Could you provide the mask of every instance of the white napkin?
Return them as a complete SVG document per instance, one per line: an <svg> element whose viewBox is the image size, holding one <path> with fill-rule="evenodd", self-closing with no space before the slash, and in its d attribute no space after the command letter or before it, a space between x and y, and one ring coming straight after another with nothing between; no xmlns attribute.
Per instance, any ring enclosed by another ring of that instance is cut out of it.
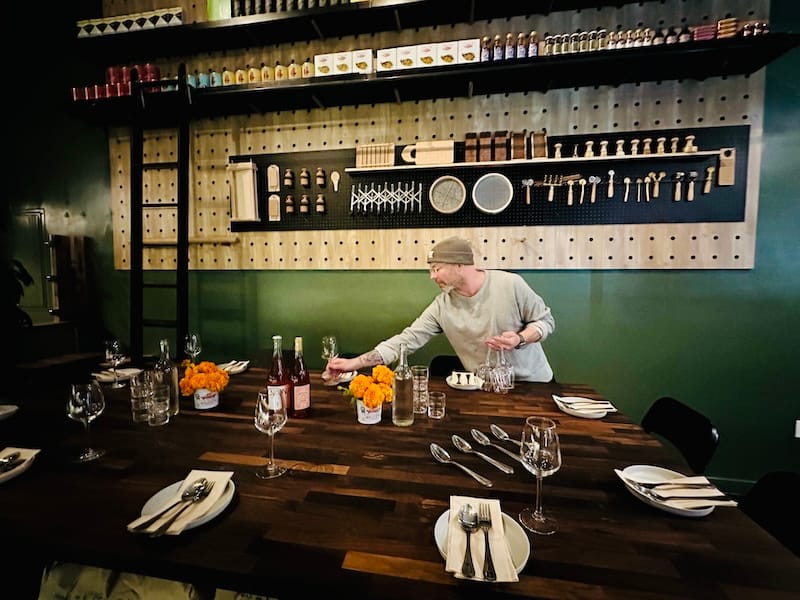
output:
<svg viewBox="0 0 800 600"><path fill-rule="evenodd" d="M111 369L100 372L94 372L90 374L98 381L102 383L112 383L114 380L114 373ZM134 368L125 368L116 370L118 380L123 380L128 379L133 375L140 372L142 369Z"/></svg>
<svg viewBox="0 0 800 600"><path fill-rule="evenodd" d="M477 510L481 502L489 504L492 521L492 526L489 532L489 539L491 547L491 552L496 573L496 583L507 582L517 582L518 578L505 535L503 519L499 500L459 496L451 496L450 503L449 524L447 542L447 548L446 571L454 573L457 578L467 579L461 572L466 546L466 534L458 521L458 512L463 505L469 503ZM483 581L483 568L485 553L484 536L482 530L478 529L472 535L470 544L472 557L475 568L475 577L470 579Z"/></svg>
<svg viewBox="0 0 800 600"><path fill-rule="evenodd" d="M165 506L179 499L184 490L199 478L205 477L209 482L213 481L214 485L210 493L202 500L193 504L190 508L186 509L176 521L165 531L167 535L178 535L192 522L203 515L217 502L224 492L228 482L233 475L233 471L218 471L192 470L184 480L175 495L165 501ZM168 511L158 520L142 531L144 533L149 533L155 530L184 505L179 505ZM132 529L149 518L149 515L144 515L127 524L128 531Z"/></svg>
<svg viewBox="0 0 800 600"><path fill-rule="evenodd" d="M25 459L25 461L14 468L6 472L0 473L0 483L15 477L27 469L30 465L35 455L39 453L41 449L33 449L13 447L7 447L0 452L0 457L3 457L17 451L20 453L19 458Z"/></svg>
<svg viewBox="0 0 800 600"><path fill-rule="evenodd" d="M705 499L701 498L695 499L671 499L663 501L663 504L674 508L686 510L700 509L711 506L730 507L737 507L737 502L733 500L721 499L717 500L711 499Z"/></svg>

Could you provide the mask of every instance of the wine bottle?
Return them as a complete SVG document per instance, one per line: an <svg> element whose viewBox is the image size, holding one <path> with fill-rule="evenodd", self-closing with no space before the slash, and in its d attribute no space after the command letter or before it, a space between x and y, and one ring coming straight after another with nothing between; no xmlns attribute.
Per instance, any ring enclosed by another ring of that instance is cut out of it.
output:
<svg viewBox="0 0 800 600"><path fill-rule="evenodd" d="M288 410L291 397L291 383L290 374L284 362L282 352L282 336L278 335L272 336L273 344L273 354L270 369L267 378L267 390L271 402L275 401L279 398L283 406Z"/></svg>
<svg viewBox="0 0 800 600"><path fill-rule="evenodd" d="M303 337L297 336L294 340L294 358L290 377L292 385L292 400L288 412L290 417L303 418L310 416L311 405L310 396L310 377L303 356Z"/></svg>
<svg viewBox="0 0 800 600"><path fill-rule="evenodd" d="M403 342L400 346L400 354L397 366L394 371L392 406L392 421L395 426L411 426L414 422L413 382L411 370L408 364L407 353L407 345Z"/></svg>
<svg viewBox="0 0 800 600"><path fill-rule="evenodd" d="M166 384L170 390L170 406L169 411L170 417L178 415L180 406L180 397L178 369L174 362L171 360L168 339L160 339L160 356L154 367L154 378L157 383L162 384Z"/></svg>

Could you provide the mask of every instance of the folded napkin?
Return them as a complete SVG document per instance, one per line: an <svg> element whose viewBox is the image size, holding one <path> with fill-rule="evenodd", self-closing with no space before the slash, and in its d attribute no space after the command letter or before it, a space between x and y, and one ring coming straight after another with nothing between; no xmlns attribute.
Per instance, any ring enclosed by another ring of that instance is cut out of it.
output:
<svg viewBox="0 0 800 600"><path fill-rule="evenodd" d="M5 447L0 453L0 457L4 457L9 455L14 452L19 452L19 459L25 461L20 463L15 467L7 471L0 473L0 483L13 478L25 471L30 465L35 457L40 451L40 449L34 449L14 447Z"/></svg>
<svg viewBox="0 0 800 600"><path fill-rule="evenodd" d="M192 470L183 481L175 494L166 500L162 506L157 508L158 511L165 506L179 500L183 491L199 478L204 477L210 482L214 481L214 485L208 496L192 505L181 514L165 533L169 535L178 535L191 523L210 510L222 496L229 481L234 471L218 471ZM185 505L179 504L168 511L159 519L141 532L150 533L156 530L168 519ZM150 515L144 515L126 525L129 531L148 519Z"/></svg>
<svg viewBox="0 0 800 600"><path fill-rule="evenodd" d="M685 499L680 499L675 498L662 501L664 505L679 509L687 510L700 509L713 506L726 507L735 507L738 505L736 501L725 499L709 499L699 498L695 499L691 498Z"/></svg>
<svg viewBox="0 0 800 600"><path fill-rule="evenodd" d="M496 583L509 582L518 582L518 576L511 555L509 546L506 538L502 514L499 500L459 496L451 496L450 501L449 526L446 546L447 550L446 571L454 573L457 578L468 579L461 574L461 570L466 548L466 533L458 522L458 512L463 505L469 503L477 510L480 503L489 503L492 522L492 526L489 531L489 541L496 574ZM471 542L472 559L475 566L475 577L470 579L483 581L483 567L485 555L485 547L483 531L478 529L472 533Z"/></svg>
<svg viewBox="0 0 800 600"><path fill-rule="evenodd" d="M109 369L99 372L92 372L91 375L98 381L102 383L110 383L114 381L114 374L113 370ZM142 369L134 368L127 368L119 369L116 370L118 380L123 380L128 379L133 375L140 372Z"/></svg>

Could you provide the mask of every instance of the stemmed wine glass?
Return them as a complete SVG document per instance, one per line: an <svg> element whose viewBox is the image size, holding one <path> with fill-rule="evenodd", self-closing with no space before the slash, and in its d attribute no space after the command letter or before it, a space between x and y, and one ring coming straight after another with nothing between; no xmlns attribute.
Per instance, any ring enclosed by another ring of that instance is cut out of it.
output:
<svg viewBox="0 0 800 600"><path fill-rule="evenodd" d="M76 460L81 463L93 461L107 453L104 449L91 448L90 425L105 409L105 402L102 390L96 382L82 384L72 384L69 399L67 405L67 417L84 424L87 436L87 446Z"/></svg>
<svg viewBox="0 0 800 600"><path fill-rule="evenodd" d="M536 476L536 500L535 511L528 508L523 509L518 516L522 525L536 534L545 535L553 534L558 528L557 520L544 514L542 508L542 478L554 474L561 467L561 459L560 446L555 422L549 418L532 416L526 418L521 437L521 462L526 469Z"/></svg>
<svg viewBox="0 0 800 600"><path fill-rule="evenodd" d="M112 369L114 380L110 387L114 390L125 386L123 383L119 381L118 377L117 368L124 360L124 354L121 342L117 339L107 341L106 346L106 360L112 365Z"/></svg>
<svg viewBox="0 0 800 600"><path fill-rule="evenodd" d="M197 358L200 354L202 350L202 346L199 334L195 333L188 333L185 339L184 351L191 357L192 363L197 364Z"/></svg>
<svg viewBox="0 0 800 600"><path fill-rule="evenodd" d="M270 439L269 450L269 460L266 465L256 470L256 476L262 479L269 479L278 477L286 473L286 468L276 464L274 460L274 437L277 432L282 429L287 420L287 413L280 392L272 393L267 389L262 389L258 394L255 411L255 426L257 430L268 435Z"/></svg>
<svg viewBox="0 0 800 600"><path fill-rule="evenodd" d="M322 337L322 350L321 354L322 358L328 361L334 358L338 357L338 349L337 340L335 336L331 335L326 335Z"/></svg>

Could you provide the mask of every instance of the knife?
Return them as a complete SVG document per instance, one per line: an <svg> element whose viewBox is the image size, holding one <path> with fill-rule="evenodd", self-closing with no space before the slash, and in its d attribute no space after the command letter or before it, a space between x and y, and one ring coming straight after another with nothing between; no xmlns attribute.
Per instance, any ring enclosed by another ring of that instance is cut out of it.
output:
<svg viewBox="0 0 800 600"><path fill-rule="evenodd" d="M17 458L9 462L5 463L0 466L0 473L5 473L12 470L16 468L28 460L25 458Z"/></svg>

